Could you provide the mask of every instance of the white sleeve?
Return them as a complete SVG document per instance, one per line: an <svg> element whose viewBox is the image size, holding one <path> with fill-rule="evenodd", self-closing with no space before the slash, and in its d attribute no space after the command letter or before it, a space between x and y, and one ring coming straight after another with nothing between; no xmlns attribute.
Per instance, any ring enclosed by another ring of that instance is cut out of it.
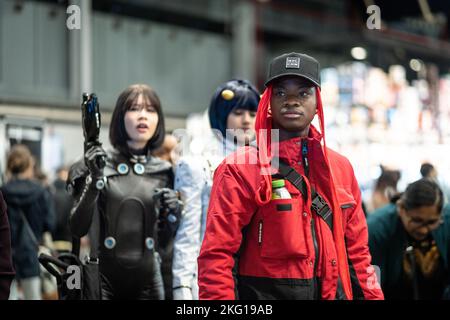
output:
<svg viewBox="0 0 450 320"><path fill-rule="evenodd" d="M192 299L192 295L186 294L192 291L193 285L197 285L197 259L200 249L202 205L202 190L205 186L206 181L201 159L186 158L180 160L177 164L175 174L175 190L179 191L184 204L181 221L174 240L174 249L172 267L174 295L179 299Z"/></svg>

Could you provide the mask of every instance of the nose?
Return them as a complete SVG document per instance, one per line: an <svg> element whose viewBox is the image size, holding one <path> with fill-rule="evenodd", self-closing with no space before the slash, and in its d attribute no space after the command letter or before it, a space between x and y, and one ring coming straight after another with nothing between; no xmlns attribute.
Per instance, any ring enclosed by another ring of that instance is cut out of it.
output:
<svg viewBox="0 0 450 320"><path fill-rule="evenodd" d="M429 226L423 226L416 231L416 232L422 236L425 237L430 231L428 227Z"/></svg>
<svg viewBox="0 0 450 320"><path fill-rule="evenodd" d="M249 124L251 121L251 116L249 111L245 111L243 114L242 121L245 124Z"/></svg>
<svg viewBox="0 0 450 320"><path fill-rule="evenodd" d="M296 107L300 106L300 102L297 97L296 97L292 95L288 95L286 98L285 102L285 106Z"/></svg>
<svg viewBox="0 0 450 320"><path fill-rule="evenodd" d="M147 118L148 112L146 109L147 108L142 108L139 112L139 119L143 118Z"/></svg>

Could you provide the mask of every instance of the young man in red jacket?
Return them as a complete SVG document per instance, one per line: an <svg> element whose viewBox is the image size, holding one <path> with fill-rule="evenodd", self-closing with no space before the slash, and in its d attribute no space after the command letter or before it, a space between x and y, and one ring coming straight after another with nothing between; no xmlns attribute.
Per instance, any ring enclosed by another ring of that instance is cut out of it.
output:
<svg viewBox="0 0 450 320"><path fill-rule="evenodd" d="M199 276L199 294L202 299L383 299L383 294L378 284L368 247L368 235L366 222L361 205L361 194L350 163L346 158L326 147L323 112L320 93L319 64L315 59L305 54L289 53L275 58L271 63L265 90L258 108L256 124L257 136L257 146L249 146L230 156L216 169L207 219L206 232L198 260ZM272 179L283 179L291 198L279 199L272 197ZM310 124L316 115L319 119L320 131ZM271 141L273 129L278 130L279 141Z"/></svg>

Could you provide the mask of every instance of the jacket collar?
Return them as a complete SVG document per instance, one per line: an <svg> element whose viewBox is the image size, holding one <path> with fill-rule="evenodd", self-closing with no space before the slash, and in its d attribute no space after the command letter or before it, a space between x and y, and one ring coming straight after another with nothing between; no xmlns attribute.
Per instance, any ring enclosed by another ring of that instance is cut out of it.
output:
<svg viewBox="0 0 450 320"><path fill-rule="evenodd" d="M302 146L302 141L306 139L308 144L308 149L311 150L313 145L319 145L322 138L322 134L311 124L308 137L296 137L278 142L273 142L273 153L278 149L278 156L283 159L294 161L300 161L302 156L301 151Z"/></svg>

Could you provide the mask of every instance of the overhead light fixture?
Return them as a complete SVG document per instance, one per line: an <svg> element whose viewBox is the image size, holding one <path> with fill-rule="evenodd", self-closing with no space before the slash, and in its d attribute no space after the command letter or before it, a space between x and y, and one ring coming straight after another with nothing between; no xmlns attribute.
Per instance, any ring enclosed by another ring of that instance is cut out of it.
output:
<svg viewBox="0 0 450 320"><path fill-rule="evenodd" d="M418 72L422 70L423 66L423 62L419 59L411 59L409 63L410 68L414 71Z"/></svg>
<svg viewBox="0 0 450 320"><path fill-rule="evenodd" d="M365 48L361 47L353 47L351 50L351 54L354 59L358 60L362 60L366 59L367 55L367 52Z"/></svg>

